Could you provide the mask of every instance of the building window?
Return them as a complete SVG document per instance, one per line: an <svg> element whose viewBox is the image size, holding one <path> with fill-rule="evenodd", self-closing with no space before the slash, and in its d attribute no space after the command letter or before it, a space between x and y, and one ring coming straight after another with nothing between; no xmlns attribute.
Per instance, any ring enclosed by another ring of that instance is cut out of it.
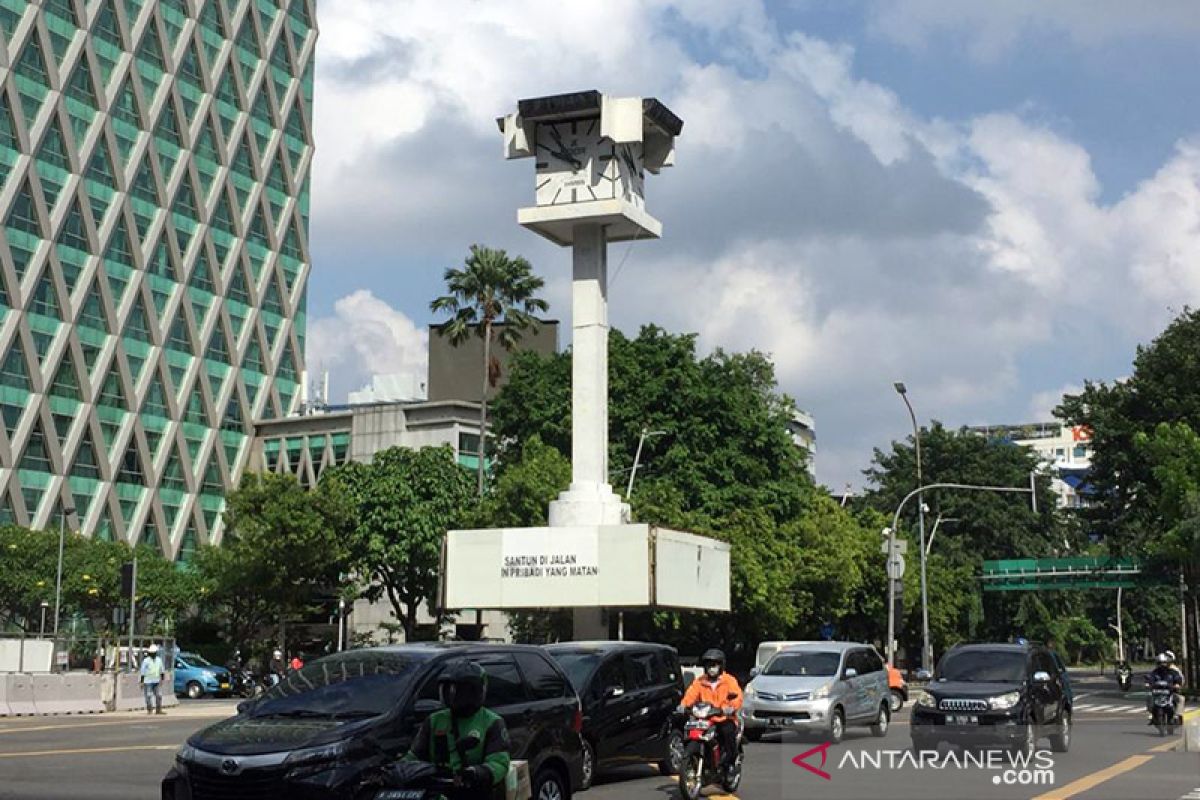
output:
<svg viewBox="0 0 1200 800"><path fill-rule="evenodd" d="M1086 446L1081 444L1079 445L1075 445L1073 449L1073 456L1078 459L1084 459L1088 458L1088 450Z"/></svg>
<svg viewBox="0 0 1200 800"><path fill-rule="evenodd" d="M479 450L480 438L478 434L466 433L460 433L458 439L458 449L461 454L478 454Z"/></svg>

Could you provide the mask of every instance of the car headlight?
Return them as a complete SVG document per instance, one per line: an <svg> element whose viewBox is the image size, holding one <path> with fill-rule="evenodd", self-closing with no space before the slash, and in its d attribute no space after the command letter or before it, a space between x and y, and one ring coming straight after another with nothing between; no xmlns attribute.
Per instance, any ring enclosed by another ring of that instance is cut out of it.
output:
<svg viewBox="0 0 1200 800"><path fill-rule="evenodd" d="M989 707L993 710L1007 710L1012 708L1021 700L1021 694L1018 690L989 698L988 701Z"/></svg>
<svg viewBox="0 0 1200 800"><path fill-rule="evenodd" d="M747 699L752 699L756 697L756 690L751 683L745 687L744 694Z"/></svg>
<svg viewBox="0 0 1200 800"><path fill-rule="evenodd" d="M830 684L826 684L811 693L811 699L816 700L828 698L831 692L832 687Z"/></svg>
<svg viewBox="0 0 1200 800"><path fill-rule="evenodd" d="M195 748L190 745L185 743L177 751L175 755L175 761L182 763L190 763L195 761L196 753Z"/></svg>
<svg viewBox="0 0 1200 800"><path fill-rule="evenodd" d="M917 700L916 705L928 708L935 708L937 705L937 699L931 694L925 691Z"/></svg>

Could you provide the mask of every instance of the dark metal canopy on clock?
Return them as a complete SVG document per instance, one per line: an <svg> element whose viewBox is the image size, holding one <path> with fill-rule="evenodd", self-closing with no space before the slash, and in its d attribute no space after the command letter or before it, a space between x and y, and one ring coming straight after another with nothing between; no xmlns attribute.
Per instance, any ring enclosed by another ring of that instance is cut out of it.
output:
<svg viewBox="0 0 1200 800"><path fill-rule="evenodd" d="M522 100L518 101L518 112L524 123L550 122L595 117L601 113L602 95L597 89ZM679 136L684 122L656 98L645 98L642 105L644 122L670 137ZM498 118L497 123L503 132L503 120Z"/></svg>

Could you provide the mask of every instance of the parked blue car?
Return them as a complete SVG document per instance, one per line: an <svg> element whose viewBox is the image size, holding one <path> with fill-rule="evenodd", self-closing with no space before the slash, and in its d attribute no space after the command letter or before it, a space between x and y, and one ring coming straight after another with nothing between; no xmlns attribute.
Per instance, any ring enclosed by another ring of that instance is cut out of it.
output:
<svg viewBox="0 0 1200 800"><path fill-rule="evenodd" d="M176 655L174 665L174 690L177 695L185 695L191 699L197 699L206 695L223 696L231 694L231 676L226 668L213 665L201 656L195 653L181 651Z"/></svg>

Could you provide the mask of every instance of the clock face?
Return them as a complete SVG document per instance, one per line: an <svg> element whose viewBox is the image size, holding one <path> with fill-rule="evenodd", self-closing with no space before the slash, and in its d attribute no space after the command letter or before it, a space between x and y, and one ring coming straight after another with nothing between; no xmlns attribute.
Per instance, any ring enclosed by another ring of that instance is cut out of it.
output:
<svg viewBox="0 0 1200 800"><path fill-rule="evenodd" d="M596 118L538 124L536 136L536 201L538 206L559 205L605 199L622 199L644 209L644 182L643 147L641 143L617 144L599 134L600 120Z"/></svg>
<svg viewBox="0 0 1200 800"><path fill-rule="evenodd" d="M603 148L599 130L601 121L595 118L551 123L542 123L537 126L536 141L536 197L538 206L569 204L613 197L611 184L603 177L607 161L601 159Z"/></svg>

